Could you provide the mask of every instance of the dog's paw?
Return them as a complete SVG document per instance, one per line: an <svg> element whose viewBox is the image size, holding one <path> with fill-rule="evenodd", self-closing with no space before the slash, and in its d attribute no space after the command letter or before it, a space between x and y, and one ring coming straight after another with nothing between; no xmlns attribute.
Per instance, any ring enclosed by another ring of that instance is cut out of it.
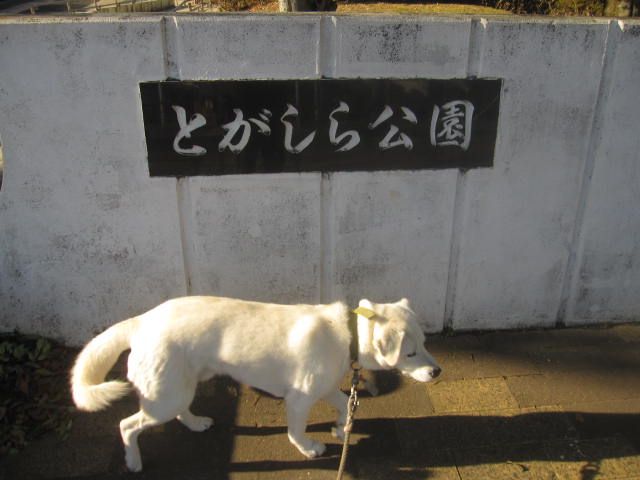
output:
<svg viewBox="0 0 640 480"><path fill-rule="evenodd" d="M214 422L212 418L204 416L197 416L191 414L187 415L180 415L176 418L181 422L188 428L192 431L197 432L202 432L208 429L212 426Z"/></svg>
<svg viewBox="0 0 640 480"><path fill-rule="evenodd" d="M208 429L212 426L214 422L212 418L203 416L198 416L193 419L190 423L189 427L192 431L199 432L204 431Z"/></svg>
<svg viewBox="0 0 640 480"><path fill-rule="evenodd" d="M129 451L126 451L125 456L125 460L127 468L130 472L142 472L142 463L140 455L138 453L137 455Z"/></svg>
<svg viewBox="0 0 640 480"><path fill-rule="evenodd" d="M300 450L307 458L311 459L319 457L323 455L326 450L326 446L320 442L312 441L309 448L301 449Z"/></svg>

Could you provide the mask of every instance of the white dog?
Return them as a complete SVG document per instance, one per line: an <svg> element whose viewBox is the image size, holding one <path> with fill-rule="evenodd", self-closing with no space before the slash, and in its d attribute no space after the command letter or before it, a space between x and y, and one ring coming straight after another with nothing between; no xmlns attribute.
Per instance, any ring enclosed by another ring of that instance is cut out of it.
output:
<svg viewBox="0 0 640 480"><path fill-rule="evenodd" d="M143 430L176 418L193 431L204 431L213 424L212 418L192 415L190 408L198 383L218 374L226 374L241 382L285 399L286 403L289 440L306 456L312 458L323 454L325 446L305 435L308 413L313 404L324 398L339 412L336 431L342 439L347 412L347 396L338 388L352 361L357 360L363 368L374 370L395 368L421 382L427 382L438 376L441 370L424 347L424 336L406 299L390 304L376 304L362 299L356 315L339 302L328 305L277 305L214 297L185 297L168 301L141 315L116 324L92 340L79 354L72 372L73 399L80 409L91 411L100 410L129 391L130 383L120 381L103 381L123 350L131 349L128 361L128 379L139 392L141 410L120 422L120 429L125 448L127 467L133 471L141 471L142 464L137 438Z"/></svg>

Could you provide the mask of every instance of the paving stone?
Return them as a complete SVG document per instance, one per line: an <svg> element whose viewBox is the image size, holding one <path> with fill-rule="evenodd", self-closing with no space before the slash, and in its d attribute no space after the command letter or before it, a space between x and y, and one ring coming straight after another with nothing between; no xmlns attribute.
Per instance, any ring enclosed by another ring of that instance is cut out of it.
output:
<svg viewBox="0 0 640 480"><path fill-rule="evenodd" d="M483 351L474 356L474 360L477 365L477 376L481 378L516 376L520 376L537 374L541 373L540 360L530 355L522 355L516 356L498 352Z"/></svg>
<svg viewBox="0 0 640 480"><path fill-rule="evenodd" d="M492 442L492 434L489 417L479 413L472 413L462 414L439 414L420 419L412 418L396 419L398 435L404 453L418 458L426 452L436 452L443 449L471 448L478 445L484 445Z"/></svg>
<svg viewBox="0 0 640 480"><path fill-rule="evenodd" d="M637 450L623 439L618 437L607 438L576 442L551 443L546 446L547 454L553 468L557 473L559 478L574 479L628 479L640 473L640 457Z"/></svg>
<svg viewBox="0 0 640 480"><path fill-rule="evenodd" d="M449 381L470 378L481 378L485 375L476 359L484 352L481 344L475 336L471 335L461 335L459 336L433 337L428 337L426 344L427 348L444 370L439 381Z"/></svg>
<svg viewBox="0 0 640 480"><path fill-rule="evenodd" d="M502 377L518 375L542 374L540 359L532 356L513 356L503 353L479 350L471 352L458 352L437 358L443 370L443 374L439 377L439 381L448 381L469 379Z"/></svg>
<svg viewBox="0 0 640 480"><path fill-rule="evenodd" d="M286 426L286 405L283 399L276 398L246 387L241 387L239 392L235 420L236 426Z"/></svg>
<svg viewBox="0 0 640 480"><path fill-rule="evenodd" d="M253 472L249 471L245 472L231 472L228 477L222 477L231 480L281 480L285 479L298 480L335 480L336 476L336 471L329 469L323 469L319 467L314 469L292 468L275 463L266 465L264 471ZM343 480L348 480L354 478L346 471Z"/></svg>
<svg viewBox="0 0 640 480"><path fill-rule="evenodd" d="M577 433L576 428L567 414L559 406L538 408L516 409L483 412L483 416L486 422L489 433L487 444L501 444L508 445L533 442L543 442L558 439L576 438Z"/></svg>
<svg viewBox="0 0 640 480"><path fill-rule="evenodd" d="M328 407L311 412L307 433L310 437L327 445L327 453L320 459L307 460L289 441L284 413L284 402L243 388L242 397L247 396L247 402L241 401L241 405L252 405L256 397L260 400L255 403L255 413L247 413L245 406L239 407L239 417L242 418L233 429L234 437L233 451L229 467L231 479L251 479L311 478L315 479L334 478L339 464L340 442L330 435L331 424L327 418ZM365 435L352 435L353 442L360 441ZM318 419L324 419L324 423L317 423Z"/></svg>
<svg viewBox="0 0 640 480"><path fill-rule="evenodd" d="M450 413L505 409L517 408L518 404L510 391L504 378L488 378L484 379L474 379L428 384L428 390L436 413Z"/></svg>
<svg viewBox="0 0 640 480"><path fill-rule="evenodd" d="M397 417L421 417L433 414L434 410L426 385L398 375L395 381L393 390L389 390L388 385L378 382L378 387L381 392L378 396L373 397L364 392L362 393L359 407L356 414L357 418L374 418Z"/></svg>
<svg viewBox="0 0 640 480"><path fill-rule="evenodd" d="M528 355L541 351L557 349L568 350L579 350L585 347L592 346L607 345L620 342L619 335L610 329L599 327L592 327L588 328L550 329L523 331L504 331L482 334L478 334L478 339L481 344L490 348L494 351L507 352L515 354Z"/></svg>
<svg viewBox="0 0 640 480"><path fill-rule="evenodd" d="M612 333L619 337L624 342L640 343L640 330L637 323L633 324L626 324L616 325L611 328Z"/></svg>
<svg viewBox="0 0 640 480"><path fill-rule="evenodd" d="M233 451L231 456L232 470L237 470L240 464L252 464L257 467L258 463L266 465L287 462L296 467L300 467L307 460L289 441L285 431L267 433L255 429L251 431L247 429L243 429L234 435ZM332 453L338 453L337 442L328 433L324 435L317 432L309 432L309 436L315 440L335 444L335 448L331 448Z"/></svg>
<svg viewBox="0 0 640 480"><path fill-rule="evenodd" d="M466 333L468 334L438 335L426 335L425 347L429 350L429 352L437 358L440 355L449 355L458 352L476 351L482 349L483 345L479 335Z"/></svg>
<svg viewBox="0 0 640 480"><path fill-rule="evenodd" d="M455 452L458 471L462 480L470 480L489 479L494 480L555 479L553 467L547 461L546 452L543 446L539 444L522 444L520 445L499 445L459 451Z"/></svg>
<svg viewBox="0 0 640 480"><path fill-rule="evenodd" d="M572 412L593 413L599 413L604 415L609 414L627 414L626 418L640 417L640 397L636 398L624 399L618 399L601 402L577 403L572 405Z"/></svg>
<svg viewBox="0 0 640 480"><path fill-rule="evenodd" d="M637 344L628 342L618 342L607 345L579 346L556 347L539 351L533 354L540 356L550 368L550 373L556 372L593 371L608 374L614 371L618 374L627 370L634 370L640 362L640 352Z"/></svg>
<svg viewBox="0 0 640 480"><path fill-rule="evenodd" d="M521 407L526 407L561 404L569 410L573 404L609 401L632 398L640 396L640 377L637 373L637 369L640 365L640 357L636 363L633 358L623 363L611 363L610 359L588 352L556 352L550 355L552 367L548 373L539 376L507 377L508 385Z"/></svg>
<svg viewBox="0 0 640 480"><path fill-rule="evenodd" d="M450 355L436 357L443 371L438 380L440 382L454 381L458 380L484 378L491 376L498 376L493 373L489 374L483 370L481 365L477 360L480 356L479 352L474 353L468 352L456 352Z"/></svg>
<svg viewBox="0 0 640 480"><path fill-rule="evenodd" d="M584 398L584 392L574 390L572 386L564 387L560 387L554 379L545 375L537 375L535 376L511 377L506 379L509 388L521 408L534 407L538 407L561 404L565 401L589 401L590 397Z"/></svg>
<svg viewBox="0 0 640 480"><path fill-rule="evenodd" d="M609 402L601 402L576 405L574 410L566 414L570 417L581 439L591 439L606 436L622 436L640 452L640 399Z"/></svg>
<svg viewBox="0 0 640 480"><path fill-rule="evenodd" d="M357 478L371 480L416 480L420 479L439 480L460 480L453 454L445 449L432 452L425 452L420 457L400 458L392 462L376 460L375 459L357 463Z"/></svg>
<svg viewBox="0 0 640 480"><path fill-rule="evenodd" d="M383 418L381 419L368 419L358 420L354 425L354 432L357 436L353 437L354 439L353 445L350 447L349 452L359 459L385 459L388 461L393 462L396 456L400 455L403 451L403 445L398 435L395 419Z"/></svg>

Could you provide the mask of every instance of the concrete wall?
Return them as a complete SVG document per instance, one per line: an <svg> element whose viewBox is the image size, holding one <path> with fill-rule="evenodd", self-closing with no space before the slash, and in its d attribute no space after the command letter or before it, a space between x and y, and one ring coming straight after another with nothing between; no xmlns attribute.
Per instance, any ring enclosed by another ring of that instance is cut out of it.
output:
<svg viewBox="0 0 640 480"><path fill-rule="evenodd" d="M502 328L637 320L640 308L640 23L615 21L403 16L266 16L216 15L212 16L0 19L0 134L5 160L4 180L0 193L0 329L38 332L79 344L99 329L174 296L203 293L282 302L316 302L367 297L380 302L409 296L428 330ZM494 168L481 170L229 176L175 179L149 178L138 82L163 79L314 78L323 77L499 77L504 79Z"/></svg>

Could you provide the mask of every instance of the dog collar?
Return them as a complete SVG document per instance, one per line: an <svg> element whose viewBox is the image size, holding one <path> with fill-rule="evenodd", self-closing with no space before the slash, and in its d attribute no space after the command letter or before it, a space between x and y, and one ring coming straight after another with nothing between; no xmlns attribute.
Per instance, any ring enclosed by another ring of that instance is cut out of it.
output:
<svg viewBox="0 0 640 480"><path fill-rule="evenodd" d="M358 362L359 352L358 324L357 323L358 315L362 315L369 320L375 316L375 312L367 308L358 306L356 309L350 311L348 325L351 334L350 351L350 357L353 365Z"/></svg>

